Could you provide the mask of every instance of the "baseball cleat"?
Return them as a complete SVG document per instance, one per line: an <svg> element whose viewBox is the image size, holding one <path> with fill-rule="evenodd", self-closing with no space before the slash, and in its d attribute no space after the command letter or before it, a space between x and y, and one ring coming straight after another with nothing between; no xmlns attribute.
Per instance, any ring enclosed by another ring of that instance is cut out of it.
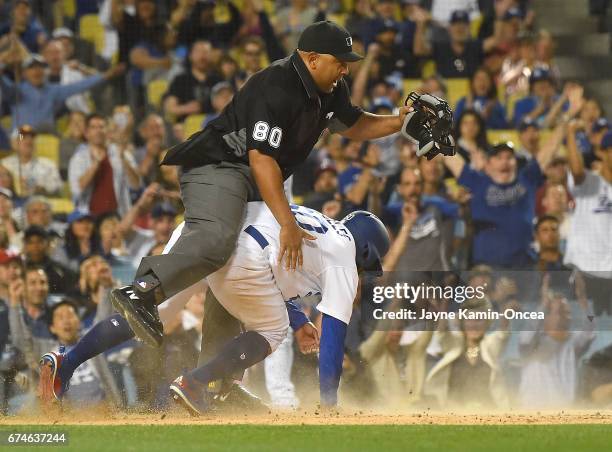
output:
<svg viewBox="0 0 612 452"><path fill-rule="evenodd" d="M39 369L40 373L39 384L39 396L43 404L48 405L55 402L60 402L64 394L68 389L69 381L63 382L59 376L58 371L61 366L64 357L63 353L50 352L42 356L39 362Z"/></svg>
<svg viewBox="0 0 612 452"><path fill-rule="evenodd" d="M233 382L227 389L216 394L212 397L212 402L215 409L224 410L224 409L233 410L238 410L242 411L246 410L251 411L259 411L268 410L269 408L259 397L249 391L238 383Z"/></svg>
<svg viewBox="0 0 612 452"><path fill-rule="evenodd" d="M152 347L160 347L163 340L163 325L159 317L157 306L149 300L143 298L130 286L125 286L111 291L111 301L114 308L127 320L135 335L146 344Z"/></svg>
<svg viewBox="0 0 612 452"><path fill-rule="evenodd" d="M170 388L170 393L174 401L182 406L193 416L199 416L211 411L211 406L208 399L209 395L204 389L197 388L197 383L190 382L186 377L180 376L171 383Z"/></svg>

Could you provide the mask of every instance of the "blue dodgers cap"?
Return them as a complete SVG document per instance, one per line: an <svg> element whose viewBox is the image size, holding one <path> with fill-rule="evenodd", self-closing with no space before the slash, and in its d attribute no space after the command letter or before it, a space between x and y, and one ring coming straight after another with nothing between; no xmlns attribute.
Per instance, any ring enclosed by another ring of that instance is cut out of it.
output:
<svg viewBox="0 0 612 452"><path fill-rule="evenodd" d="M536 67L532 72L529 78L529 81L530 85L539 81L551 81L552 77L550 71L547 69L539 67Z"/></svg>
<svg viewBox="0 0 612 452"><path fill-rule="evenodd" d="M612 131L608 131L603 137L601 141L601 148L604 149L612 148Z"/></svg>
<svg viewBox="0 0 612 452"><path fill-rule="evenodd" d="M395 107L391 100L387 97L378 97L373 100L371 107L370 105L370 112L375 114L378 110L383 109L388 109L392 111L393 111Z"/></svg>
<svg viewBox="0 0 612 452"><path fill-rule="evenodd" d="M539 130L540 128L536 120L526 117L524 118L523 118L518 126L518 129L521 133L530 127L533 127Z"/></svg>
<svg viewBox="0 0 612 452"><path fill-rule="evenodd" d="M469 14L467 11L463 10L456 10L451 13L450 23L470 23L470 19Z"/></svg>
<svg viewBox="0 0 612 452"><path fill-rule="evenodd" d="M599 132L604 129L610 129L610 122L604 117L600 117L602 118L597 119L593 125L592 128L592 132L595 133Z"/></svg>
<svg viewBox="0 0 612 452"><path fill-rule="evenodd" d="M88 219L93 221L93 217L89 212L82 210L77 209L68 215L67 219L68 223L72 224L71 223L85 219Z"/></svg>

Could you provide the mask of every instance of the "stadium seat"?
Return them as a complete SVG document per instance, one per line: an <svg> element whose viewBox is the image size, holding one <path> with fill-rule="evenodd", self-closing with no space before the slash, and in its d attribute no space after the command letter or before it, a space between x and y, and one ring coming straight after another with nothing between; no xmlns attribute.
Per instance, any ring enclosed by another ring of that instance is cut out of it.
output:
<svg viewBox="0 0 612 452"><path fill-rule="evenodd" d="M427 60L423 66L421 74L422 74L422 78L427 78L432 76L436 74L436 70L437 70L435 61L430 59L428 60Z"/></svg>
<svg viewBox="0 0 612 452"><path fill-rule="evenodd" d="M487 139L490 144L494 145L501 142L509 141L513 142L515 146L519 146L518 132L513 129L505 129L503 130L489 130L487 133Z"/></svg>
<svg viewBox="0 0 612 452"><path fill-rule="evenodd" d="M54 214L67 214L71 213L74 209L74 205L71 199L65 198L48 198L48 200L51 205L52 210Z"/></svg>
<svg viewBox="0 0 612 452"><path fill-rule="evenodd" d="M38 157L43 157L47 158L51 160L57 165L59 165L59 154L60 142L59 138L54 135L48 134L38 134L35 139L35 152Z"/></svg>
<svg viewBox="0 0 612 452"><path fill-rule="evenodd" d="M79 34L81 38L94 44L95 48L97 54L101 54L104 49L105 43L105 34L103 25L100 22L98 15L94 14L89 14L81 17L79 24Z"/></svg>
<svg viewBox="0 0 612 452"><path fill-rule="evenodd" d="M169 84L168 80L162 79L150 81L147 87L147 95L148 103L152 106L157 110L160 110L163 96L166 92L168 88Z"/></svg>
<svg viewBox="0 0 612 452"><path fill-rule="evenodd" d="M0 125L7 133L7 134L11 131L12 127L12 117L9 115L5 115L0 118Z"/></svg>
<svg viewBox="0 0 612 452"><path fill-rule="evenodd" d="M63 0L62 3L62 11L64 16L71 19L74 19L76 15L76 0Z"/></svg>
<svg viewBox="0 0 612 452"><path fill-rule="evenodd" d="M202 129L202 123L204 122L206 115L202 114L196 114L192 115L189 115L185 120L184 124L184 128L185 138Z"/></svg>
<svg viewBox="0 0 612 452"><path fill-rule="evenodd" d="M448 92L448 101L453 109L457 105L458 100L465 96L469 93L469 79L446 79L446 83Z"/></svg>
<svg viewBox="0 0 612 452"><path fill-rule="evenodd" d="M403 89L404 93L403 93L405 97L412 92L415 91L420 87L422 83L421 79L404 79L403 82Z"/></svg>

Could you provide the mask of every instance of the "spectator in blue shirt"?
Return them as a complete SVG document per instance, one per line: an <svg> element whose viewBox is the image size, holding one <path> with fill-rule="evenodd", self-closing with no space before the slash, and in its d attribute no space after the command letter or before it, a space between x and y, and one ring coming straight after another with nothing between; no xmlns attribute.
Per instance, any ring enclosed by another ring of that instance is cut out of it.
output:
<svg viewBox="0 0 612 452"><path fill-rule="evenodd" d="M472 76L470 82L470 93L459 100L455 109L455 122L466 109L473 109L482 117L488 129L505 129L509 127L506 118L506 111L504 107L498 100L496 86L490 73L484 68L479 68Z"/></svg>
<svg viewBox="0 0 612 452"><path fill-rule="evenodd" d="M368 206L369 198L377 198L380 194L379 188L381 184L376 169L380 162L380 148L375 144L356 141L351 141L346 146L344 150L345 156L350 162L349 166L338 175L338 191L349 204L349 209L354 210L364 209L373 210L377 210L376 207Z"/></svg>
<svg viewBox="0 0 612 452"><path fill-rule="evenodd" d="M524 118L535 120L540 128L548 128L554 126L560 114L568 108L567 102L572 91L578 88L576 84L567 84L561 96L556 91L552 75L548 69L540 67L536 67L531 74L529 79L530 91L529 95L517 101L514 108L513 123L517 127Z"/></svg>
<svg viewBox="0 0 612 452"><path fill-rule="evenodd" d="M459 154L444 159L445 164L460 184L470 190L472 197L470 202L474 231L472 250L472 259L475 264L487 264L495 267L508 268L520 268L530 263L529 250L532 237L533 221L535 214L535 193L544 180L541 168L545 168L551 159L555 148L543 149L521 169L517 169L517 161L513 146L510 142L499 144L492 148L487 155L487 160L483 171L474 170Z"/></svg>
<svg viewBox="0 0 612 452"><path fill-rule="evenodd" d="M0 27L0 36L3 37L12 33L16 34L21 41L27 48L31 52L37 53L47 40L47 35L43 27L37 19L33 17L30 2L27 0L16 0L14 4L11 15L11 20Z"/></svg>
<svg viewBox="0 0 612 452"><path fill-rule="evenodd" d="M54 130L54 115L64 104L65 100L73 95L87 90L123 72L123 65L114 66L102 74L91 76L77 82L63 85L47 82L45 74L46 63L39 55L33 54L23 61L21 66L23 71L23 81L17 84L5 76L0 77L0 88L6 101L10 104L12 117L12 125L13 129L26 124L30 125L38 131L46 129Z"/></svg>

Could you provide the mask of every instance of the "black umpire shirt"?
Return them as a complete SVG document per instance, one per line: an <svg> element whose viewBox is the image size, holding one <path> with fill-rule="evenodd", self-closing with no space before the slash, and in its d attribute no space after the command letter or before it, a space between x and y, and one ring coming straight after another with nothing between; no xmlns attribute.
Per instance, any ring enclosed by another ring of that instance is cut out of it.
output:
<svg viewBox="0 0 612 452"><path fill-rule="evenodd" d="M265 69L253 75L236 95L219 117L209 123L205 129L191 136L187 141L176 146L169 151L162 164L181 165L187 168L224 161L241 162L248 165L248 150L255 149L274 158L278 163L286 180L306 158L323 131L326 127L332 132L340 132L351 127L363 112L361 108L351 104L349 89L345 81L341 80L330 94L318 92L315 82L296 51L290 56L275 62Z"/></svg>

